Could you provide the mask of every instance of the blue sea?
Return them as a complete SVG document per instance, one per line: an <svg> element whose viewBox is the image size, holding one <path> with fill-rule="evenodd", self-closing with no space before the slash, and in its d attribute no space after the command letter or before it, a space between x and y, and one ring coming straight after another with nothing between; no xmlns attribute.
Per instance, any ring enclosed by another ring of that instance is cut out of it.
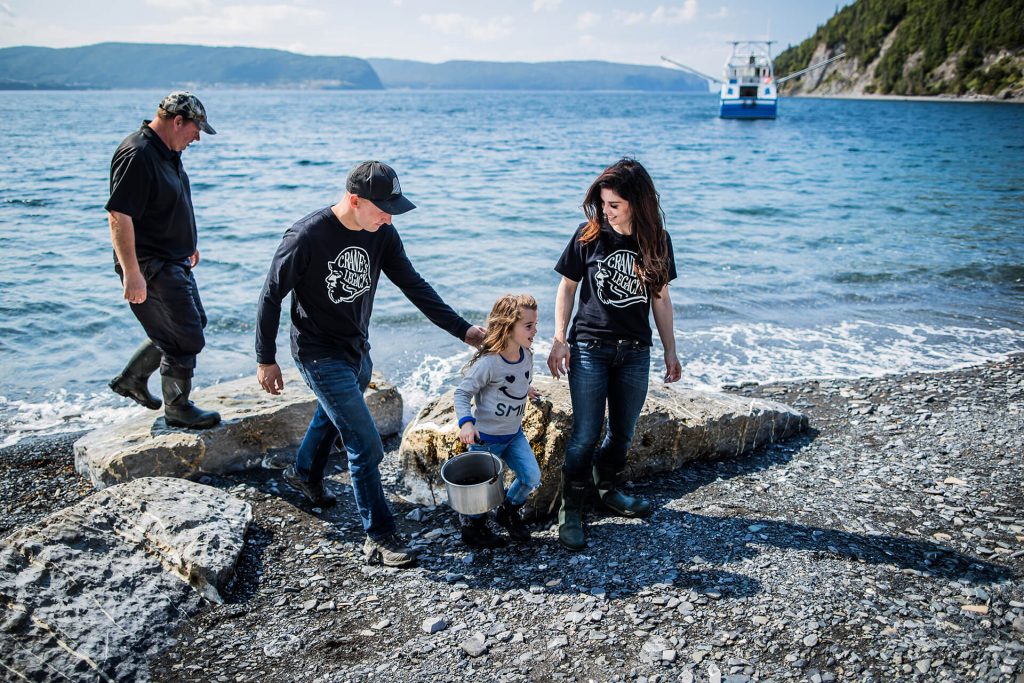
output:
<svg viewBox="0 0 1024 683"><path fill-rule="evenodd" d="M551 269L582 214L580 204L589 183L605 166L626 155L638 158L655 178L674 243L679 275L671 288L684 386L705 388L747 382L936 371L1024 352L1024 110L1022 106L976 103L785 99L777 121L720 120L715 96L658 93L327 91L212 90L200 93L217 131L185 152L199 228L202 259L196 273L210 321L195 383L201 386L254 374L254 304L280 234L295 220L340 198L346 171L357 161L375 157L392 163L418 209L395 219L412 261L448 302L470 320L482 323L493 300L504 292L530 292L541 302L540 363L549 349L557 275ZM31 436L92 427L143 411L105 387L143 337L113 271L105 211L110 157L121 139L154 113L163 91L0 92L0 254L0 446ZM375 365L402 390L408 416L453 383L468 349L428 323L394 286L381 282L371 332Z"/></svg>

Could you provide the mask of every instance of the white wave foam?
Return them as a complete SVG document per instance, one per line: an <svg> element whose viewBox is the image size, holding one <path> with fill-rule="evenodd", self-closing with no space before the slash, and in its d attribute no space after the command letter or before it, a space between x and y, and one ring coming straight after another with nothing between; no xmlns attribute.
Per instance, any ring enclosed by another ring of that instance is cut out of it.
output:
<svg viewBox="0 0 1024 683"><path fill-rule="evenodd" d="M996 360L1024 350L1024 331L1005 328L989 329L849 321L828 328L790 328L769 324L730 325L695 331L676 331L683 368L682 385L715 389L728 384L889 375L910 372L938 372ZM660 344L655 346L660 365Z"/></svg>
<svg viewBox="0 0 1024 683"><path fill-rule="evenodd" d="M1013 353L1024 352L1024 331L1006 328L988 329L850 321L823 328L790 328L769 324L734 324L699 330L677 330L676 334L683 375L678 387L717 390L727 384L873 376L914 372L939 372L1001 359ZM38 399L12 400L0 395L0 447L10 446L29 436L73 432L107 425L146 412L142 407L114 405L116 398L107 393L72 394L60 389ZM472 354L469 350L447 357L425 355L406 377L393 377L404 399L404 420L407 424L423 406L455 385ZM547 374L546 360L551 344L539 339L534 344L536 374ZM652 381L658 381L664 369L660 344L655 335Z"/></svg>
<svg viewBox="0 0 1024 683"><path fill-rule="evenodd" d="M71 394L62 389L47 394L41 401L21 400L10 400L6 397L0 397L0 447L12 446L27 437L44 434L57 434L92 429L138 415L143 412L144 408L133 406L128 407L111 405L109 394Z"/></svg>

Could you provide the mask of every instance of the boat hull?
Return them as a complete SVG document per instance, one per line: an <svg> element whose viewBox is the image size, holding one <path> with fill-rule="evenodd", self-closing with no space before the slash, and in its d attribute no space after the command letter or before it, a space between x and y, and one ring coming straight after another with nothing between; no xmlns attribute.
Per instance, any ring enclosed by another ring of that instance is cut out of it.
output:
<svg viewBox="0 0 1024 683"><path fill-rule="evenodd" d="M722 100L720 104L720 117L734 119L775 119L777 114L777 100L748 99L740 100Z"/></svg>

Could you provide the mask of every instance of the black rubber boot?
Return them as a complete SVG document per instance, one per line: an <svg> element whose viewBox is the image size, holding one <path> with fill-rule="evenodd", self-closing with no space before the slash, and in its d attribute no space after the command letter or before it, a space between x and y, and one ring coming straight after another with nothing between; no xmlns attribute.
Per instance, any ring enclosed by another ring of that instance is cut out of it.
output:
<svg viewBox="0 0 1024 683"><path fill-rule="evenodd" d="M471 547L489 549L505 547L508 543L505 539L494 534L488 525L486 516L470 517L462 515L460 519L461 527L461 536L463 543Z"/></svg>
<svg viewBox="0 0 1024 683"><path fill-rule="evenodd" d="M148 380L153 373L160 365L162 353L148 338L134 353L121 373L111 380L108 385L115 393L128 398L149 409L158 410L162 404L159 398L150 393L148 387Z"/></svg>
<svg viewBox="0 0 1024 683"><path fill-rule="evenodd" d="M165 419L168 426L192 429L206 429L216 425L222 420L218 412L202 410L189 400L189 395L191 391L191 379L178 378L162 375L162 391L164 399L164 405Z"/></svg>
<svg viewBox="0 0 1024 683"><path fill-rule="evenodd" d="M587 482L562 479L561 504L558 514L558 523L559 541L561 545L570 550L580 550L586 547L583 520L583 508Z"/></svg>
<svg viewBox="0 0 1024 683"><path fill-rule="evenodd" d="M593 470L593 477L600 503L607 510L619 516L634 518L639 517L644 517L650 514L652 509L650 502L641 498L627 495L618 490L618 485L621 480L621 473L609 471L595 466Z"/></svg>
<svg viewBox="0 0 1024 683"><path fill-rule="evenodd" d="M523 505L512 505L506 499L496 511L495 522L506 530L510 538L519 542L528 542L531 538L530 532L523 520L521 516L521 509Z"/></svg>

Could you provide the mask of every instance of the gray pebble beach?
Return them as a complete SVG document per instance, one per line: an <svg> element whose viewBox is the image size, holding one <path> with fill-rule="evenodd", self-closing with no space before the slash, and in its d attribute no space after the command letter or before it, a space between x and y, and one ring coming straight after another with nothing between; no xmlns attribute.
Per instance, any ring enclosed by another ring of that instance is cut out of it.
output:
<svg viewBox="0 0 1024 683"><path fill-rule="evenodd" d="M451 510L418 506L403 499L394 440L384 464L385 483L404 534L422 551L419 566L408 571L366 567L359 553L363 537L340 462L329 482L341 500L337 509L312 509L270 469L202 480L252 503L255 518L224 605L210 605L192 616L151 669L155 681L441 681L709 681L1024 681L1024 354L1001 361L942 373L736 387L732 391L788 403L810 416L811 432L745 457L693 464L672 474L632 484L631 491L652 499L657 510L648 520L624 520L593 512L588 515L589 549L577 554L560 549L551 519L535 524L532 544L474 553L460 543ZM0 451L1 535L88 495L90 488L71 468L70 436L24 443Z"/></svg>

